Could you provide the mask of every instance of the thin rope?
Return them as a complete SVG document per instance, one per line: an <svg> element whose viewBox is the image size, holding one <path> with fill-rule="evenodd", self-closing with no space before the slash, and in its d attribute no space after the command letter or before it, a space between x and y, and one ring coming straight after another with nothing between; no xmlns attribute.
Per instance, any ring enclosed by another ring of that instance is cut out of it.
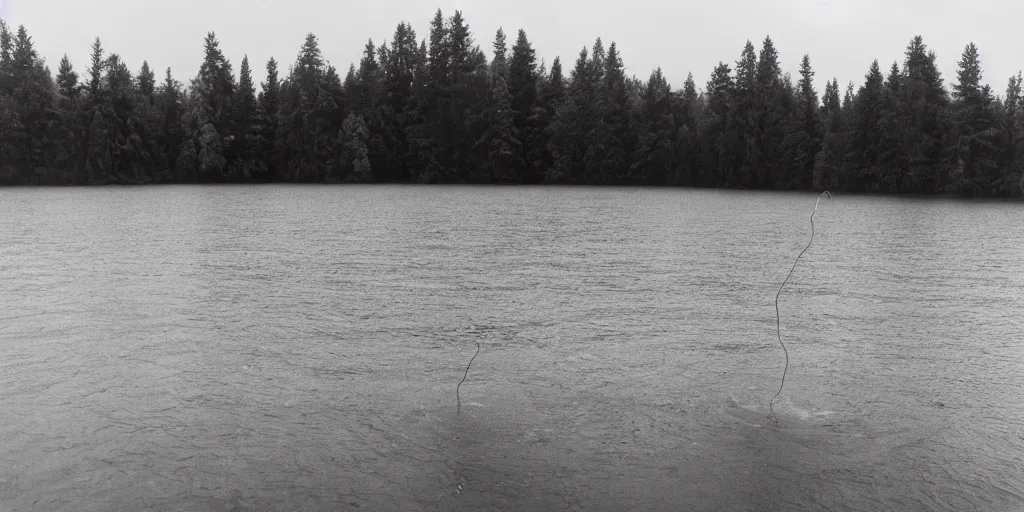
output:
<svg viewBox="0 0 1024 512"><path fill-rule="evenodd" d="M823 194L825 196L831 200L831 196L828 191L824 191L819 195L815 204L815 208L810 217L811 228L811 237L806 247L801 252L796 259L792 268L777 293L775 300L775 306L777 317L777 334L779 342L783 349L786 357L786 362L780 385L780 389L772 399L769 404L771 413L774 414L773 407L773 403L781 393L783 389L786 375L788 371L789 361L788 351L782 341L780 317L778 305L779 297L784 287L793 273L800 259L803 255L810 247L813 241L814 235L814 227L813 218L818 209L818 205Z"/></svg>
<svg viewBox="0 0 1024 512"><path fill-rule="evenodd" d="M465 381L468 376L468 372L472 363L475 359L475 357L479 354L480 350L480 343L476 342L477 346L477 350L473 357L467 365L464 377L457 386L457 414L461 414L461 401L459 393L459 389L461 385Z"/></svg>

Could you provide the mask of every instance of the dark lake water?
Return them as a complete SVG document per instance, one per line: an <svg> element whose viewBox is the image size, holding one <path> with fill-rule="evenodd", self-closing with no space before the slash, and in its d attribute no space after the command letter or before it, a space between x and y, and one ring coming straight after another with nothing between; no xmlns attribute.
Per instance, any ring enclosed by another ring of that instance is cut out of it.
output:
<svg viewBox="0 0 1024 512"><path fill-rule="evenodd" d="M767 413L786 359L776 339L774 296L809 237L815 195L679 190L562 188L205 186L125 188L0 189L0 510L100 511L105 510L903 510L1024 510L1024 208L1021 204L833 195L815 215L816 237L780 297L783 338L789 348L790 368L774 422ZM460 391L460 411L454 393L479 342L481 349Z"/></svg>

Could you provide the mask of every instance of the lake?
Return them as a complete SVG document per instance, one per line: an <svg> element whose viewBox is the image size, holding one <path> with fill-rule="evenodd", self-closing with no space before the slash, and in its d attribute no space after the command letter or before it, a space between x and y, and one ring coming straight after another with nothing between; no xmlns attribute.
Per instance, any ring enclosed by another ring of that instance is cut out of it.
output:
<svg viewBox="0 0 1024 512"><path fill-rule="evenodd" d="M769 401L778 390L786 358L776 338L775 295L809 237L815 194L619 188L274 185L0 189L0 510L832 510L1019 510L1024 508L1024 216L1021 203L835 195L820 202L814 240L780 296L781 330L791 358L784 388L769 416Z"/></svg>

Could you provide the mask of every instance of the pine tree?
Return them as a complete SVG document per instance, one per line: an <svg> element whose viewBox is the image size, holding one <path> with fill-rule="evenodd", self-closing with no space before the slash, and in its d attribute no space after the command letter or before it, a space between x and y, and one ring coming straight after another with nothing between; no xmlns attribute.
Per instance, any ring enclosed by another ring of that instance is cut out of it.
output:
<svg viewBox="0 0 1024 512"><path fill-rule="evenodd" d="M139 108L139 95L131 72L118 54L110 54L107 59L106 67L105 86L109 101L104 117L105 128L110 156L109 176L115 181L121 183L144 183L146 170L153 163L152 144L144 123L140 123Z"/></svg>
<svg viewBox="0 0 1024 512"><path fill-rule="evenodd" d="M633 157L631 169L636 184L663 185L668 183L676 163L674 149L675 124L672 111L672 90L659 67L652 73L647 82L642 86L640 108L635 125L639 128L639 141Z"/></svg>
<svg viewBox="0 0 1024 512"><path fill-rule="evenodd" d="M19 26L13 41L13 48L7 68L6 92L14 103L19 121L9 133L10 137L8 142L12 150L8 162L13 165L9 179L15 182L31 184L47 183L56 178L52 175L53 157L60 138L54 136L53 126L60 120L60 114L56 107L54 92L56 88L51 74L37 54L32 40L24 26Z"/></svg>
<svg viewBox="0 0 1024 512"><path fill-rule="evenodd" d="M915 36L907 46L904 69L900 91L900 117L904 127L902 149L908 161L908 170L899 186L899 192L923 192L928 193L943 190L948 180L948 173L946 168L947 154L944 142L947 130L943 118L949 104L947 93L937 66L934 52L929 51L920 36Z"/></svg>
<svg viewBox="0 0 1024 512"><path fill-rule="evenodd" d="M844 149L840 143L839 137L843 124L841 114L842 113L837 79L826 83L821 111L824 127L824 132L821 148L815 158L814 173L812 188L816 191L831 187Z"/></svg>
<svg viewBox="0 0 1024 512"><path fill-rule="evenodd" d="M0 67L6 67L10 65L12 57L13 47L13 40L8 26L4 20L0 18Z"/></svg>
<svg viewBox="0 0 1024 512"><path fill-rule="evenodd" d="M379 74L380 64L377 59L377 49L371 38L364 47L363 54L355 75L356 83L350 95L351 110L361 115L365 118L369 116L376 105L379 86Z"/></svg>
<svg viewBox="0 0 1024 512"><path fill-rule="evenodd" d="M858 91L854 108L855 114L851 161L853 167L848 175L847 188L857 191L872 191L877 190L879 175L877 166L880 146L879 125L882 120L884 85L878 61L873 60L864 84Z"/></svg>
<svg viewBox="0 0 1024 512"><path fill-rule="evenodd" d="M325 76L325 65L316 36L310 32L306 37L293 68L281 92L280 119L277 141L282 157L280 171L283 179L291 181L324 181L324 169L317 156L323 150L317 146L320 139L315 114L321 86Z"/></svg>
<svg viewBox="0 0 1024 512"><path fill-rule="evenodd" d="M482 164L483 155L474 151L477 141L484 135L489 109L487 103L489 87L487 60L483 52L474 43L471 30L458 9L448 21L447 53L449 60L448 68L449 74L447 81L451 88L450 107L442 117L443 135L448 147L442 180L446 182L467 182L474 167Z"/></svg>
<svg viewBox="0 0 1024 512"><path fill-rule="evenodd" d="M748 165L753 166L756 186L763 188L775 188L783 172L780 151L785 135L785 123L790 115L792 94L785 89L777 52L770 37L765 37L757 62L753 126L752 132L754 140L754 158L748 159Z"/></svg>
<svg viewBox="0 0 1024 512"><path fill-rule="evenodd" d="M549 171L545 181L552 183L582 183L587 177L584 166L584 160L590 147L587 138L593 128L596 111L594 103L597 97L596 85L592 79L595 72L593 61L588 56L588 51L585 46L581 51L570 75L569 85L564 99L559 106L551 125L553 135L550 144L554 165Z"/></svg>
<svg viewBox="0 0 1024 512"><path fill-rule="evenodd" d="M279 176L278 170L281 162L281 155L277 148L277 135L279 128L280 81L277 62L272 56L266 64L266 81L261 83L261 91L258 97L260 127L258 131L256 152L259 160L266 163L266 175L267 179Z"/></svg>
<svg viewBox="0 0 1024 512"><path fill-rule="evenodd" d="M740 112L743 107L749 109L753 101L748 97L752 85L748 82L742 90L732 76L732 71L726 63L720 62L714 70L707 85L708 97L708 107L700 128L704 157L704 166L714 177L714 185L722 187L743 187L751 178L744 173L745 152L748 146L745 130L749 126L746 115ZM741 77L747 82L751 80L745 74ZM752 56L753 46L748 44L749 51Z"/></svg>
<svg viewBox="0 0 1024 512"><path fill-rule="evenodd" d="M417 87L415 115L418 121L407 129L407 136L410 143L410 152L414 155L413 160L420 172L416 179L420 183L434 182L440 179L448 164L448 157L444 149L451 146L451 138L447 131L445 115L450 109L450 99L452 91L452 85L450 77L450 32L440 9L438 9L430 25L430 41L424 75L417 82Z"/></svg>
<svg viewBox="0 0 1024 512"><path fill-rule="evenodd" d="M231 64L224 56L214 33L210 31L204 40L204 59L197 76L192 82L191 112L188 117L195 125L190 142L195 146L194 151L181 151L182 157L193 156L200 159L193 163L181 165L184 168L195 169L198 173L197 178L204 181L220 181L230 179L226 171L231 168L237 156L231 143L234 139L236 130L233 117L232 101L235 87Z"/></svg>
<svg viewBox="0 0 1024 512"><path fill-rule="evenodd" d="M74 71L73 65L65 54L60 62L56 82L58 93L64 98L72 102L78 97L79 91L79 85L78 83L79 77L78 73Z"/></svg>
<svg viewBox="0 0 1024 512"><path fill-rule="evenodd" d="M158 91L156 100L160 121L160 129L158 139L161 145L160 153L163 157L163 161L157 164L161 175L158 179L162 181L177 181L184 178L178 174L177 164L185 134L182 129L182 86L178 81L174 80L170 68L166 68L165 78Z"/></svg>
<svg viewBox="0 0 1024 512"><path fill-rule="evenodd" d="M58 98L57 105L60 114L60 118L55 127L58 134L56 138L58 147L54 159L57 168L65 173L61 177L61 182L72 183L78 181L74 171L80 151L79 145L84 136L80 120L79 101L80 92L79 77L68 57L64 55L60 63L56 80Z"/></svg>
<svg viewBox="0 0 1024 512"><path fill-rule="evenodd" d="M255 178L265 176L267 172L266 161L259 159L259 150L261 130L256 93L247 54L242 61L239 72L239 78L235 89L232 106L232 126L236 129L231 138L231 147L228 152L235 156L234 164L227 174L228 179L236 181L249 181Z"/></svg>
<svg viewBox="0 0 1024 512"><path fill-rule="evenodd" d="M507 80L508 72L508 63L507 58L508 50L506 42L506 37L503 30L500 26L497 30L494 41L492 45L494 55L490 67L492 84L496 84L499 78Z"/></svg>
<svg viewBox="0 0 1024 512"><path fill-rule="evenodd" d="M689 72L677 99L674 103L673 120L676 128L674 147L677 162L675 175L670 182L674 185L699 186L707 186L714 183L714 169L704 169L701 160L701 142L699 122L702 116L701 108L703 102L698 94L692 72Z"/></svg>
<svg viewBox="0 0 1024 512"><path fill-rule="evenodd" d="M899 189L899 185L908 171L908 164L901 148L904 128L901 124L900 105L902 78L898 63L893 62L885 82L878 128L878 155L876 164L878 183L878 190L882 192L891 192Z"/></svg>
<svg viewBox="0 0 1024 512"><path fill-rule="evenodd" d="M143 63L137 78L136 86L140 94L144 96L147 100L152 101L155 91L156 81L154 72L151 70L147 61L143 61Z"/></svg>
<svg viewBox="0 0 1024 512"><path fill-rule="evenodd" d="M1007 191L1004 172L998 165L999 152L997 146L998 129L993 97L989 88L980 84L982 73L978 51L974 43L966 45L957 73L958 81L952 85L954 103L953 107L954 125L957 141L954 153L959 165L959 180L955 185L962 194L978 196Z"/></svg>
<svg viewBox="0 0 1024 512"><path fill-rule="evenodd" d="M822 137L819 104L819 99L813 83L814 72L811 66L809 55L805 54L802 59L800 71L801 78L799 82L797 109L797 116L802 134L798 148L795 164L798 171L795 182L796 189L808 189L812 187L814 160L820 150Z"/></svg>
<svg viewBox="0 0 1024 512"><path fill-rule="evenodd" d="M415 108L413 85L419 73L423 71L424 63L420 55L415 32L409 23L399 23L394 32L391 45L391 50L381 62L383 74L381 86L383 100L379 103L376 117L379 119L378 136L382 143L383 153L388 157L378 167L373 169L373 175L377 180L391 182L403 182L410 181L416 162L410 152L407 134Z"/></svg>
<svg viewBox="0 0 1024 512"><path fill-rule="evenodd" d="M525 166L520 180L531 185L543 182L544 168L533 164L531 155L544 151L546 141L543 132L545 127L535 123L533 114L538 102L538 85L540 77L537 67L536 54L524 30L519 29L515 43L512 48L507 81L509 91L511 95L511 106L515 127L521 135L522 145L522 155L518 158L524 162Z"/></svg>
<svg viewBox="0 0 1024 512"><path fill-rule="evenodd" d="M109 97L105 92L103 85L103 75L108 63L100 40L97 36L91 46L91 64L88 70L89 81L86 87L86 95L82 123L85 129L85 135L81 145L81 155L83 171L82 181L93 184L106 182L112 166L110 150L110 119L113 114L109 106Z"/></svg>
<svg viewBox="0 0 1024 512"><path fill-rule="evenodd" d="M587 166L591 173L591 182L607 184L622 184L631 182L629 156L634 147L628 123L629 109L627 87L627 83L623 70L623 63L619 55L616 44L612 42L607 52L603 66L603 80L598 86L598 114L595 120L595 126L590 135L591 145L587 161Z"/></svg>
<svg viewBox="0 0 1024 512"><path fill-rule="evenodd" d="M528 154L529 168L534 169L537 174L536 178L531 180L528 173L527 183L542 183L555 175L555 160L551 149L554 132L553 120L565 97L565 86L560 59L556 57L552 63L550 71L539 87L537 102L533 108L529 123L535 131L535 137L532 143L528 147Z"/></svg>
<svg viewBox="0 0 1024 512"><path fill-rule="evenodd" d="M104 50L99 37L96 37L91 47L92 51L91 58L91 65L88 70L89 80L87 87L87 96L90 104L95 104L101 101L100 98L102 82L102 76L105 65Z"/></svg>
<svg viewBox="0 0 1024 512"><path fill-rule="evenodd" d="M1022 74L1020 72L1009 78L1005 98L1003 102L1001 117L999 123L1001 131L999 143L1002 151L999 161L1000 168L1005 170L1005 188L1007 193L1011 195L1024 194L1024 163L1021 149L1022 135L1019 124L1024 108L1022 101Z"/></svg>

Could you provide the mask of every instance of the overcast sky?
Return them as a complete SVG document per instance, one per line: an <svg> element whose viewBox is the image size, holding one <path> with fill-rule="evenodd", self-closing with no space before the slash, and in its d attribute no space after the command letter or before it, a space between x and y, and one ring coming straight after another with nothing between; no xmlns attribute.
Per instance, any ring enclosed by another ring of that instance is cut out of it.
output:
<svg viewBox="0 0 1024 512"><path fill-rule="evenodd" d="M973 40L980 48L986 82L1002 95L1008 78L1024 66L1018 27L1024 18L1024 2L1017 0L584 0L435 0L431 2L408 0L83 0L0 0L0 14L13 28L23 23L54 73L61 56L66 53L81 73L87 63L92 38L99 36L108 52L116 52L136 71L145 58L160 73L170 66L176 79L185 82L196 74L202 58L202 42L207 31L215 31L236 73L244 54L248 54L257 83L264 78L264 64L272 55L283 63L283 72L293 62L306 33L318 35L324 56L343 72L357 60L368 37L378 44L391 36L398 21L410 21L420 40L428 36L428 24L438 6L449 17L456 8L462 10L477 41L490 57L490 43L499 25L509 34L510 46L519 27L525 29L539 56L550 62L557 55L569 69L582 46L590 47L596 37L617 43L629 73L644 79L658 66L677 88L691 71L701 89L719 59L734 65L747 38L759 49L765 34L773 37L785 70L795 75L802 54L809 53L816 72L816 87L821 94L825 80L836 76L842 85L851 80L859 87L872 60L878 58L885 72L895 59L902 63L904 48L915 33L923 36L926 44L938 54L940 68L947 84L955 80L956 65L965 45Z"/></svg>

